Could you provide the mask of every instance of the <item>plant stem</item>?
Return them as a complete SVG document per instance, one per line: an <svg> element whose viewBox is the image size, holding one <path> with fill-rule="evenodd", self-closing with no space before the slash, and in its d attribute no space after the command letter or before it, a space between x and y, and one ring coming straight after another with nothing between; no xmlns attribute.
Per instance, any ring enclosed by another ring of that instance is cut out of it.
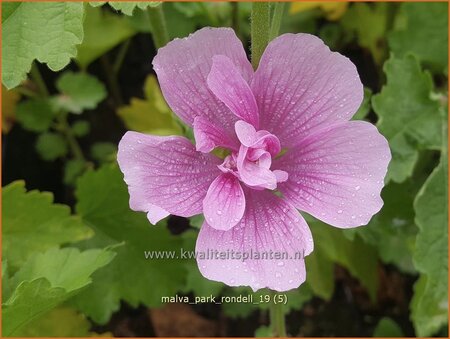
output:
<svg viewBox="0 0 450 339"><path fill-rule="evenodd" d="M80 146L79 146L78 142L73 134L67 121L67 112L59 112L57 115L57 119L59 126L58 130L64 135L75 158L77 159L84 160L84 156ZM37 66L34 62L31 69L31 76L38 87L41 97L48 98L50 94L47 87Z"/></svg>
<svg viewBox="0 0 450 339"><path fill-rule="evenodd" d="M271 327L273 334L274 337L287 337L285 325L284 308L282 303L274 303L274 297L277 293L271 290L272 302L270 305L270 319Z"/></svg>
<svg viewBox="0 0 450 339"><path fill-rule="evenodd" d="M252 2L251 23L251 42L252 64L253 68L257 69L261 57L269 41L270 17L270 7L268 2Z"/></svg>
<svg viewBox="0 0 450 339"><path fill-rule="evenodd" d="M131 39L127 39L121 46L115 59L113 66L113 73L117 75L122 65L128 50L130 43Z"/></svg>
<svg viewBox="0 0 450 339"><path fill-rule="evenodd" d="M117 80L116 74L114 72L110 62L107 56L107 54L105 54L100 57L101 64L106 77L107 82L115 101L118 106L122 106L123 105L123 101L121 92L119 84Z"/></svg>
<svg viewBox="0 0 450 339"><path fill-rule="evenodd" d="M32 98L34 98L38 96L38 93L35 92L28 88L23 86L18 86L20 87L15 88L16 91L22 95Z"/></svg>
<svg viewBox="0 0 450 339"><path fill-rule="evenodd" d="M166 45L169 41L169 36L168 32L165 18L162 6L163 4L158 5L160 6L153 7L149 7L147 13L148 11L149 20L152 33L152 36L155 47L158 49Z"/></svg>
<svg viewBox="0 0 450 339"><path fill-rule="evenodd" d="M85 160L82 150L67 121L67 119L66 112L60 112L58 115L57 119L59 124L59 131L63 134L67 141L69 145L69 147L75 159L80 160Z"/></svg>
<svg viewBox="0 0 450 339"><path fill-rule="evenodd" d="M281 23L284 12L285 3L283 2L276 2L275 5L274 13L272 19L269 36L269 42L278 36L281 25Z"/></svg>
<svg viewBox="0 0 450 339"><path fill-rule="evenodd" d="M31 76L33 79L40 93L43 97L47 97L49 96L49 92L36 63L33 63L31 69Z"/></svg>

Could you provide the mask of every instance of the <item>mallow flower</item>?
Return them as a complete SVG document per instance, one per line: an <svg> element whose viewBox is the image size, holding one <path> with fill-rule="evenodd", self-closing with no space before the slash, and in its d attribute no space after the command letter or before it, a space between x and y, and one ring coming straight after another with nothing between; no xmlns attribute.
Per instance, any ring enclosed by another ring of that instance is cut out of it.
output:
<svg viewBox="0 0 450 339"><path fill-rule="evenodd" d="M203 213L205 220L200 230L196 244L198 266L204 277L233 286L248 285L254 290L266 287L280 292L295 288L304 282L306 275L304 257L313 251L313 240L310 230L299 210L335 227L348 228L365 225L383 205L380 193L391 156L387 141L371 123L350 120L363 100L363 87L354 64L347 58L329 49L319 38L308 34L284 34L270 42L262 56L257 71L253 70L242 45L231 28L204 28L183 39L176 39L159 49L153 63L164 97L173 111L184 123L193 128L195 143L182 136L153 136L130 131L125 134L119 144L118 161L129 189L131 209L146 212L152 225L170 214L185 217ZM228 256L214 256L198 255L210 251L247 254L247 260L232 259ZM218 157L212 151L219 147L226 156ZM263 259L263 253L272 253L271 260Z"/></svg>

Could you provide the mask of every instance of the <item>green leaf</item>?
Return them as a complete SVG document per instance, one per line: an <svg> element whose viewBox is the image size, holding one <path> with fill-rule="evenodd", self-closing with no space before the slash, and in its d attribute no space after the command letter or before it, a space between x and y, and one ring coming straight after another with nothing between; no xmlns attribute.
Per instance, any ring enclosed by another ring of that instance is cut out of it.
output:
<svg viewBox="0 0 450 339"><path fill-rule="evenodd" d="M64 167L64 175L63 182L68 185L73 185L78 177L81 176L88 167L88 165L85 160L76 159L72 159L68 161L67 161Z"/></svg>
<svg viewBox="0 0 450 339"><path fill-rule="evenodd" d="M30 257L11 279L12 286L18 286L24 281L31 281L43 277L47 279L53 287L61 287L68 291L76 290L91 283L91 274L99 268L108 264L114 258L115 253L109 250L101 249L92 249L81 252L76 248L52 248L43 253L39 253Z"/></svg>
<svg viewBox="0 0 450 339"><path fill-rule="evenodd" d="M415 286L415 293L412 303L412 319L418 336L432 336L444 325L448 322L448 207L447 203L448 191L448 158L446 141L447 139L446 124L444 124L444 145L442 150L440 163L434 170L420 190L415 199L414 204L416 215L415 219L419 230L416 242L416 248L413 259L417 270L423 274Z"/></svg>
<svg viewBox="0 0 450 339"><path fill-rule="evenodd" d="M209 26L212 24L202 24L196 19L188 17L176 9L176 3L172 3L166 2L164 5L164 10L167 27L170 39L181 38L187 37L191 33L196 30L196 27L203 26ZM151 26L148 17L148 12L139 9L134 12L133 16L127 18L128 21L133 28L139 32L146 33L151 33ZM197 6L197 3L192 2L188 4ZM217 3L213 5L217 6Z"/></svg>
<svg viewBox="0 0 450 339"><path fill-rule="evenodd" d="M68 151L68 146L66 141L60 134L51 132L46 132L39 135L36 144L36 149L40 155L43 160L51 161L66 155Z"/></svg>
<svg viewBox="0 0 450 339"><path fill-rule="evenodd" d="M125 106L118 109L117 113L122 119L128 129L140 132L145 132L160 135L174 135L181 134L181 129L175 119L173 114L165 101L154 75L149 75L145 81L144 90L145 99L132 98L129 106Z"/></svg>
<svg viewBox="0 0 450 339"><path fill-rule="evenodd" d="M114 256L113 252L105 250L89 250L82 252L73 248L56 249L52 248L46 252L32 256L12 278L11 283L15 291L2 306L3 324L3 335L9 336L34 319L55 307L73 295L79 292L81 288L91 283L90 277L94 271L110 262Z"/></svg>
<svg viewBox="0 0 450 339"><path fill-rule="evenodd" d="M351 234L355 235L358 234L366 242L376 247L379 255L382 261L389 264L394 264L403 271L412 274L417 273L412 262L412 258L417 230L414 220L413 199L417 193L419 178L412 178L400 184L392 182L385 186L381 194L384 204L380 212L373 217L367 226L343 231L347 235Z"/></svg>
<svg viewBox="0 0 450 339"><path fill-rule="evenodd" d="M96 236L85 245L87 246L126 243L117 250L117 257L112 263L94 275L94 283L75 298L71 303L98 323L105 323L113 312L119 308L121 299L134 306L142 303L150 307L161 306L161 296L170 296L181 290L186 281L186 274L185 263L176 259L146 259L143 251L174 251L178 254L179 250L182 246L182 239L171 235L167 229L161 225L155 227L150 225L144 213L137 213L130 210L128 192L121 173L116 166L108 165L96 171L89 171L78 180L76 194L78 201L76 210L94 229Z"/></svg>
<svg viewBox="0 0 450 339"><path fill-rule="evenodd" d="M273 336L273 332L270 326L259 326L255 331L254 337L259 338L257 337L264 338L268 338Z"/></svg>
<svg viewBox="0 0 450 339"><path fill-rule="evenodd" d="M111 1L107 3L114 9L121 12L126 15L131 16L136 8L138 8L143 10L148 8L149 7L156 7L158 6L163 2L159 1L154 1L136 2L132 2L126 1L128 2L118 1Z"/></svg>
<svg viewBox="0 0 450 339"><path fill-rule="evenodd" d="M400 27L389 35L388 39L391 49L397 57L401 57L411 52L418 57L420 61L435 71L443 71L448 65L448 4L444 2L422 2L418 3L401 3L401 13L404 17L405 24Z"/></svg>
<svg viewBox="0 0 450 339"><path fill-rule="evenodd" d="M133 36L136 32L125 18L103 11L99 8L94 8L90 6L86 6L85 17L84 24L83 24L85 36L81 45L78 46L78 53L76 59L76 61L82 69L86 69L92 62L118 45L122 42Z"/></svg>
<svg viewBox="0 0 450 339"><path fill-rule="evenodd" d="M400 60L392 56L383 67L387 77L387 84L383 87L381 92L373 97L372 102L373 107L379 118L378 125L379 131L388 139L392 154L392 160L389 166L388 177L396 182L402 182L411 176L415 165L418 159L419 149L440 149L441 141L441 118L439 112L439 103L430 98L433 85L432 79L429 73L422 71L416 58L410 54Z"/></svg>
<svg viewBox="0 0 450 339"><path fill-rule="evenodd" d="M17 119L22 125L26 129L35 132L44 132L48 130L55 116L53 110L51 103L46 99L32 99L18 104L17 109Z"/></svg>
<svg viewBox="0 0 450 339"><path fill-rule="evenodd" d="M73 134L77 137L82 137L87 135L90 131L90 124L88 121L84 120L78 120L71 125L71 127Z"/></svg>
<svg viewBox="0 0 450 339"><path fill-rule="evenodd" d="M9 89L18 86L25 78L31 67L33 60L37 59L40 63L46 63L51 70L58 71L65 67L76 54L76 45L81 43L83 39L83 2L22 2L18 3L2 2L2 9L2 82Z"/></svg>
<svg viewBox="0 0 450 339"><path fill-rule="evenodd" d="M46 313L42 316L32 321L20 329L13 335L19 337L55 337L59 338L76 337L88 337L92 335L89 332L91 325L84 315L79 313L72 309L67 307L58 307Z"/></svg>
<svg viewBox="0 0 450 339"><path fill-rule="evenodd" d="M40 278L32 281L25 281L16 288L13 294L6 302L2 304L2 335L6 337L11 336L23 326L29 322L55 307L67 299L71 295L62 288L53 288L48 280L44 278Z"/></svg>
<svg viewBox="0 0 450 339"><path fill-rule="evenodd" d="M53 204L53 195L50 193L43 193L36 191L32 191L26 192L24 181L17 181L3 188L2 193L3 212L2 219L2 227L3 244L2 251L3 259L7 259L9 269L15 270L21 266L30 256L38 252L44 251L52 247L76 242L90 237L94 234L89 228L85 226L80 218L76 216L72 216L69 207L61 204Z"/></svg>
<svg viewBox="0 0 450 339"><path fill-rule="evenodd" d="M3 260L2 263L2 278L1 276L2 282L2 296L3 300L8 299L11 293L10 279L9 275L8 264L7 260Z"/></svg>
<svg viewBox="0 0 450 339"><path fill-rule="evenodd" d="M97 142L99 143L94 143L91 148L91 155L93 158L101 163L115 161L116 159L117 147L115 144L107 142Z"/></svg>
<svg viewBox="0 0 450 339"><path fill-rule="evenodd" d="M354 33L360 46L368 49L371 53L376 63L380 64L383 60L386 48L384 41L387 27L386 26L387 22L386 17L388 4L384 3L376 3L372 4L364 3L354 3L347 11L341 21L343 28L349 32L348 34Z"/></svg>
<svg viewBox="0 0 450 339"><path fill-rule="evenodd" d="M369 113L371 109L371 102L372 92L370 88L364 87L364 96L363 101L360 106L358 110L352 118L354 120L361 120L365 118Z"/></svg>
<svg viewBox="0 0 450 339"><path fill-rule="evenodd" d="M378 284L377 265L378 264L376 249L365 243L360 237L356 237L352 240L348 239L341 230L329 226L319 221L312 220L308 222L311 229L316 247L314 252L321 252L322 255L332 261L339 264L344 267L356 278L360 281L362 285L366 288L371 299L375 301Z"/></svg>
<svg viewBox="0 0 450 339"><path fill-rule="evenodd" d="M203 214L199 214L194 216L188 219L190 220L190 225L195 228L200 229L204 221L204 217Z"/></svg>
<svg viewBox="0 0 450 339"><path fill-rule="evenodd" d="M311 288L312 292L316 295L326 300L330 300L333 294L334 290L334 264L332 260L325 254L323 250L316 250L307 257L306 256L307 278L306 276L307 282Z"/></svg>
<svg viewBox="0 0 450 339"><path fill-rule="evenodd" d="M69 71L60 76L56 83L56 87L61 93L57 98L56 102L59 107L73 113L81 113L87 109L93 109L106 97L107 93L104 85L96 78L84 72L78 73L74 73Z"/></svg>
<svg viewBox="0 0 450 339"><path fill-rule="evenodd" d="M398 324L393 320L392 319L387 317L382 317L384 318L381 318L376 327L374 331L373 337L380 337L384 338L389 337L404 337L403 331L402 330Z"/></svg>

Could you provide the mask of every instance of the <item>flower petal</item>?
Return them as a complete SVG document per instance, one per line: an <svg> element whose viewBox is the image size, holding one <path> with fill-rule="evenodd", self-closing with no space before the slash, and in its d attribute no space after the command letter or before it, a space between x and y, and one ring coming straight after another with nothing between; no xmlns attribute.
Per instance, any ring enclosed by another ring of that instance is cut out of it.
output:
<svg viewBox="0 0 450 339"><path fill-rule="evenodd" d="M203 201L203 211L205 218L209 224L216 229L225 231L230 229L236 225L241 219L244 213L245 207L245 198L243 190L239 182L239 179L231 173L223 173L212 182Z"/></svg>
<svg viewBox="0 0 450 339"><path fill-rule="evenodd" d="M236 162L239 175L241 180L247 185L254 188L266 188L272 190L277 187L277 180L275 175L267 166L263 167L247 159L247 154L249 150L246 146L241 145Z"/></svg>
<svg viewBox="0 0 450 339"><path fill-rule="evenodd" d="M213 57L213 64L210 72L207 78L207 82L210 89L236 116L251 124L256 128L258 128L259 120L258 108L253 94L248 84L242 76L240 72L229 58L223 55L218 55Z"/></svg>
<svg viewBox="0 0 450 339"><path fill-rule="evenodd" d="M312 235L305 221L294 207L268 191L256 191L246 189L246 210L241 222L230 230L222 231L213 228L206 222L202 225L196 244L197 261L201 273L208 279L219 281L231 286L249 286L254 290L267 287L279 291L284 291L296 288L305 281L306 275L304 261L304 256L310 254L313 248ZM228 258L223 258L228 254Z"/></svg>
<svg viewBox="0 0 450 339"><path fill-rule="evenodd" d="M217 158L197 152L192 144L188 139L181 137L168 137L152 136L135 132L126 132L119 144L118 161L130 194L130 207L134 210L139 211L152 212L156 206L174 215L188 217L202 212L202 202L212 181L221 173L217 167L220 162ZM159 212L150 216L157 218Z"/></svg>
<svg viewBox="0 0 450 339"><path fill-rule="evenodd" d="M361 226L367 224L373 215L381 209L383 202L380 196L391 155L387 141L372 124L361 121L351 121L328 127L304 138L295 149L289 151L279 159L275 161L273 166L286 171L289 175L288 181L278 185L281 192L294 206L329 224L342 228Z"/></svg>
<svg viewBox="0 0 450 339"><path fill-rule="evenodd" d="M248 60L241 42L236 36L233 30L229 28L212 28L208 27L199 30L183 39L175 39L159 50L153 61L153 65L165 98L172 110L185 122L192 127L195 116L204 116L219 126L223 126L225 131L232 131L237 118L209 89L206 80L213 62L213 55L224 55L230 58L245 80L249 82L253 74L253 70Z"/></svg>
<svg viewBox="0 0 450 339"><path fill-rule="evenodd" d="M308 135L311 131L333 124L349 120L357 110L363 100L363 86L360 80L355 66L349 59L336 52L331 52L327 46L317 37L307 34L285 34L271 41L260 60L259 69L255 72L251 86L259 108L260 120L260 128L267 130L278 137L283 147L291 147L296 143L298 136Z"/></svg>
<svg viewBox="0 0 450 339"><path fill-rule="evenodd" d="M247 147L259 148L263 148L269 151L272 156L276 156L280 152L281 148L280 143L277 137L267 131L263 130L256 131L256 129L250 124L242 120L240 120L235 123L235 130L237 137L241 144Z"/></svg>
<svg viewBox="0 0 450 339"><path fill-rule="evenodd" d="M222 128L214 124L206 118L199 116L194 119L193 128L197 151L205 153L211 152L214 148L218 146L227 148L231 150L237 151L239 148L239 144L236 137L232 138L224 132Z"/></svg>
<svg viewBox="0 0 450 339"><path fill-rule="evenodd" d="M148 204L146 210L147 208L147 217L151 224L155 225L161 220L171 214L167 211L155 205L149 204Z"/></svg>

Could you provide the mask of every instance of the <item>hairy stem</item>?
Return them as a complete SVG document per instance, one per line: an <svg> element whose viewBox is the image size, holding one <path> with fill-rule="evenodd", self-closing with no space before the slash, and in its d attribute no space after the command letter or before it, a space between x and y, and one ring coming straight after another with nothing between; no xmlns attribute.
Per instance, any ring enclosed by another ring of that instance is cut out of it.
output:
<svg viewBox="0 0 450 339"><path fill-rule="evenodd" d="M155 47L158 49L166 45L169 41L169 36L166 23L165 16L163 10L163 3L158 6L154 7L149 7L148 10L149 21L152 33L152 37L154 42Z"/></svg>
<svg viewBox="0 0 450 339"><path fill-rule="evenodd" d="M252 65L255 70L258 67L260 59L269 41L270 17L270 7L268 2L252 2L251 23L251 53Z"/></svg>
<svg viewBox="0 0 450 339"><path fill-rule="evenodd" d="M278 36L281 25L282 19L284 12L285 3L283 2L276 2L272 19L271 24L269 36L269 42Z"/></svg>

